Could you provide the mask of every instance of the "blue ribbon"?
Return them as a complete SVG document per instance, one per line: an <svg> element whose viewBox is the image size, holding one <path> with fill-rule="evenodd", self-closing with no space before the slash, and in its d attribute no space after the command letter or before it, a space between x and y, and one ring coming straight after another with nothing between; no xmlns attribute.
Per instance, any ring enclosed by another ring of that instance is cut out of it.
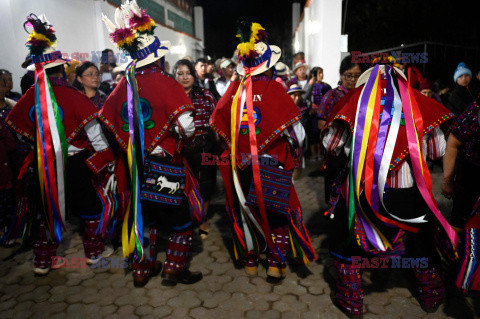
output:
<svg viewBox="0 0 480 319"><path fill-rule="evenodd" d="M267 61L267 66L269 69L271 60L272 52L273 52L278 54L279 52L272 51L270 47L270 46L267 45L267 49L261 56L256 58L252 61L245 61L247 60L242 61L245 67L251 68L259 65Z"/></svg>
<svg viewBox="0 0 480 319"><path fill-rule="evenodd" d="M144 48L136 52L134 52L130 53L130 54L132 58L137 60L138 61L145 59L146 57L152 53L155 53L155 57L157 57L157 50L159 49L168 50L168 48L164 46L161 46L161 43L157 36L155 39L151 44Z"/></svg>
<svg viewBox="0 0 480 319"><path fill-rule="evenodd" d="M55 51L50 53L42 55L31 55L32 61L34 63L51 62L57 59L61 59L62 58L62 54L61 51Z"/></svg>

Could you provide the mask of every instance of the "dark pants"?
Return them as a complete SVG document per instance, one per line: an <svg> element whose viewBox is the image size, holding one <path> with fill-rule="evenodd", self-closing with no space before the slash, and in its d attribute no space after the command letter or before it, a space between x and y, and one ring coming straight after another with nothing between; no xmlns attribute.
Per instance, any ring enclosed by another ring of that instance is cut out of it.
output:
<svg viewBox="0 0 480 319"><path fill-rule="evenodd" d="M349 236L348 227L348 212L343 198L340 198L334 212L334 221L329 236L330 250L334 257L344 257L338 259L342 262L347 262L345 258L349 258L352 256L366 256L367 253L359 246L353 237L346 245ZM432 213L428 214L428 208L417 189L413 188L405 189L391 189L387 190L387 195L384 202L389 211L404 219L412 218L427 213L426 219L430 220L434 218ZM405 244L406 251L404 256L412 258L428 258L429 267L439 264L440 258L435 248L436 245L427 223L416 225L421 227L418 233L407 232L407 236ZM368 208L369 207L364 194L362 194L360 200L370 219L387 238L392 238L398 231L398 227L390 227L379 221ZM384 212L383 208L380 208L381 212Z"/></svg>
<svg viewBox="0 0 480 319"><path fill-rule="evenodd" d="M204 201L209 201L211 198L216 186L216 165L208 165L202 164L202 153L209 154L208 159L215 151L215 145L216 143L214 135L208 133L203 135L196 137L192 145L184 147L183 153L199 185L200 193Z"/></svg>
<svg viewBox="0 0 480 319"><path fill-rule="evenodd" d="M466 159L463 153L459 152L457 158L455 168L455 186L453 200L452 216L451 217L450 224L455 227L463 228L471 215L474 206L480 195L480 166L474 165Z"/></svg>
<svg viewBox="0 0 480 319"><path fill-rule="evenodd" d="M325 195L325 202L328 203L329 201L332 187L335 180L343 168L347 165L348 161L348 157L343 152L338 156L326 155L327 165L324 175Z"/></svg>
<svg viewBox="0 0 480 319"><path fill-rule="evenodd" d="M86 166L85 161L91 154L87 151L82 151L72 156L68 157L66 168L66 204L69 209L82 218L91 220L100 218L100 215L102 211L102 204L92 182L93 174L90 169Z"/></svg>

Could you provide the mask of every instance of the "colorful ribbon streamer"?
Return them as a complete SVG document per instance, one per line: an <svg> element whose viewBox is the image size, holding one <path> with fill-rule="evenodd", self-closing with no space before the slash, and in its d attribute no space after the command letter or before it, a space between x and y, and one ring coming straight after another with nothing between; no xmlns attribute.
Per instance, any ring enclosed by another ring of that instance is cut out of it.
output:
<svg viewBox="0 0 480 319"><path fill-rule="evenodd" d="M412 219L402 219L387 211L383 200L383 196L390 163L396 143L403 111L405 115L406 131L409 151L416 183L419 190L426 203L445 230L454 248L458 240L456 234L438 209L432 193L432 184L430 174L422 155L423 129L423 120L411 87L401 76L396 76L396 71L388 66L381 66L377 65L373 69L361 93L358 103L351 149L348 204L349 210L348 222L349 230L353 233L355 212L364 228L368 241L376 249L382 251L391 248L391 244L369 219L365 213L360 202L360 194L364 190L366 199L376 217L386 223L414 232L419 229L404 223L425 223L424 216ZM386 95L382 114L381 85L381 71L385 72L386 86ZM379 214L380 202L393 219ZM398 79L399 95L393 81L394 75ZM393 116L390 115L393 108Z"/></svg>
<svg viewBox="0 0 480 319"><path fill-rule="evenodd" d="M251 68L244 67L245 75L240 84L233 100L231 112L231 162L235 188L243 209L252 222L263 235L269 249L279 251L275 245L272 240L271 233L266 214L261 185L259 164L258 163L258 150L253 109L253 88L251 74L264 64L259 65ZM252 166L253 180L260 214L260 218L253 215L245 204L245 200L244 195L238 182L236 162L236 155L238 148L238 142L240 119L243 113L243 95L244 89L246 94L245 101L247 114L251 156L252 160ZM247 248L249 248L249 235L246 233ZM279 252L279 256L283 259L286 258Z"/></svg>
<svg viewBox="0 0 480 319"><path fill-rule="evenodd" d="M65 230L64 222L65 218L65 167L68 145L66 140L64 127L62 121L62 115L54 95L53 90L41 64L36 64L35 99L36 139L37 167L42 201L46 217L48 227L53 237L60 242L63 230Z"/></svg>
<svg viewBox="0 0 480 319"><path fill-rule="evenodd" d="M136 59L126 67L127 92L129 133L129 138L127 155L130 177L132 187L128 206L122 229L122 242L123 256L126 257L135 251L135 256L139 261L143 261L144 257L143 228L143 222L140 198L140 180L143 176L144 154L144 133L143 114L139 100L138 87L135 75L135 71ZM129 231L130 214L133 214L132 228Z"/></svg>

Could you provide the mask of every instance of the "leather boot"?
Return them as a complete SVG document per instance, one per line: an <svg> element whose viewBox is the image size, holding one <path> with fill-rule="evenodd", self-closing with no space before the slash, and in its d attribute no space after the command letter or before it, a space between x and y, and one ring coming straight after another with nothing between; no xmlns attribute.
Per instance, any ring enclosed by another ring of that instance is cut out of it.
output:
<svg viewBox="0 0 480 319"><path fill-rule="evenodd" d="M193 233L192 229L187 231L179 232L172 234L169 238L167 246L167 257L164 264L164 268L162 274L162 285L167 286L174 286L178 283L187 284L192 284L201 280L204 276L199 272L191 272L188 268L188 259L191 247L191 242Z"/></svg>
<svg viewBox="0 0 480 319"><path fill-rule="evenodd" d="M160 262L156 260L156 247L157 227L150 227L150 258L141 262L134 261L132 265L133 269L133 276L134 286L139 288L144 286L148 283L149 279L159 274L161 270L162 266Z"/></svg>

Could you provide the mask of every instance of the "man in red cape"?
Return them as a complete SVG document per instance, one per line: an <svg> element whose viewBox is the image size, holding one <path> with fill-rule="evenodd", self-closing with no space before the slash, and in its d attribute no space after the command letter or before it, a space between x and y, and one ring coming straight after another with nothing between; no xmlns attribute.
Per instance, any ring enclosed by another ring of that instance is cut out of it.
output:
<svg viewBox="0 0 480 319"><path fill-rule="evenodd" d="M432 233L439 234L444 230L437 227L437 222L441 223L447 234L455 234L442 216L433 213L438 210L431 194L431 180L424 158L436 159L442 157L445 151L444 127L453 116L445 107L408 86L403 73L397 69L383 64L367 71L358 79L357 86L336 104L327 122L326 128L323 132L323 144L329 154L338 155L343 151L354 160L360 154L355 131L369 132L366 156L360 179L359 201L354 199L349 187L355 188L355 164L350 164L339 175L332 188L329 211L334 220L330 240L330 251L334 259L338 276L333 297L335 304L351 317L363 315L363 299L364 293L361 282L362 266L355 258L373 256L387 261L407 257L414 258L418 264L412 264L419 289L418 297L423 309L428 312L435 312L445 296L445 288L440 275L440 260ZM413 110L418 105L418 111L413 113L416 127L423 124L423 132L418 133L420 141L419 154L423 166L423 175L414 175L416 167L410 156L412 140L407 138L408 107L411 103ZM368 113L362 113L367 107L364 101L375 101L375 110L370 114L371 123L362 127L356 125L356 120L365 114L364 122L368 124ZM384 187L383 196L375 201L373 195ZM398 131L395 139L389 139L393 126ZM384 186L376 182L379 175L384 177ZM421 195L420 186L425 184L426 196ZM374 80L378 80L378 92L373 89ZM455 240L448 247L439 247L449 251Z"/></svg>
<svg viewBox="0 0 480 319"><path fill-rule="evenodd" d="M273 72L270 68L279 60L281 52L278 47L266 44L266 33L258 23L239 22L239 31L242 42L239 46L239 55L241 62L237 72L245 76L241 82L232 82L226 92L218 103L210 122L212 127L224 141L226 148L221 157L221 164L229 164L234 160L233 167L229 165L219 165L224 180L226 192L226 208L233 227L235 256L243 262L247 273L252 275L256 274L261 246L264 240L268 247L267 255L269 266L267 273L269 282L278 282L286 276L286 257L292 247L294 256L305 263L316 258L309 237L303 224L301 207L292 182L292 172L295 166L292 151L303 143L305 133L299 121L300 115L299 109L280 84L272 79ZM232 113L236 118L236 125L232 129ZM254 50L244 50L245 44L250 44ZM258 236L263 234L263 240ZM250 39L255 39L253 44Z"/></svg>
<svg viewBox="0 0 480 319"><path fill-rule="evenodd" d="M88 97L73 87L69 86L64 76L64 65L67 61L54 57L62 55L58 51L52 53L53 49L41 41L36 40L37 35L45 33L44 37L51 37L51 42L55 41L53 29L43 15L40 19L32 14L27 18L26 25L32 26L34 31L30 35L28 44L37 70L36 86L29 89L12 110L7 119L7 123L18 133L24 136L32 142L36 148L27 158L22 168L23 174L29 165L33 163L36 171L38 150L36 133L38 122L35 107L41 97L43 86L37 84L43 74L39 75L41 70L46 74L59 110L61 120L64 130L64 135L61 131L55 132L68 143L68 158L66 158L66 201L68 209L72 211L85 220L85 227L83 237L83 242L88 264L97 263L102 255L107 257L114 251L110 248L105 249L103 234L98 231L100 219L104 209L101 199L104 194L104 189L96 189L93 184L93 178L107 179L114 166L114 154L110 149L101 127L97 120L97 109ZM40 198L38 180L31 186L36 189L30 193L36 195L28 199L31 211L37 212L36 205L43 202L45 207L37 211L43 211L39 224L36 216L32 217L20 215L15 227L22 225L23 219L27 219L27 228L30 233L31 223L38 223L39 227L38 234L35 244L35 267L34 272L38 275L46 275L52 267L52 257L56 255L56 251L60 237L58 232L63 226L64 220L59 220L55 218L45 204L50 198ZM43 127L45 139L44 143L48 144L52 141L47 138L46 127ZM43 173L37 170L37 178ZM57 178L63 173L56 172ZM50 191L58 186L52 185ZM40 92L36 98L36 89Z"/></svg>
<svg viewBox="0 0 480 319"><path fill-rule="evenodd" d="M171 42L158 40L153 34L154 22L134 1L126 4L116 11L115 21L124 20L124 25L118 27L105 17L104 20L111 33L110 37L121 49L129 53L134 60L127 68L126 77L122 79L107 99L99 116L104 123L113 133L122 151L126 152L132 164L129 165L131 177L136 178L131 172L138 169L138 184L130 178L130 187L132 195L130 202L130 211L126 213L122 238L124 256L134 253L133 262L134 286L143 287L149 279L160 271L161 265L156 259L156 238L157 230L160 226L170 234L162 276L162 285L172 286L178 283L192 284L202 279L201 272L190 272L188 262L194 225L203 219L202 200L200 196L197 183L181 153L184 144L183 140L193 135L195 128L192 115L193 107L182 86L163 72L164 56L167 52ZM149 258L143 257L143 220L150 227ZM129 40L125 40L124 35L136 38L131 42L136 45L128 46ZM135 241L135 246L129 244L133 237ZM131 152L135 146L137 152ZM131 139L132 134L136 137Z"/></svg>

